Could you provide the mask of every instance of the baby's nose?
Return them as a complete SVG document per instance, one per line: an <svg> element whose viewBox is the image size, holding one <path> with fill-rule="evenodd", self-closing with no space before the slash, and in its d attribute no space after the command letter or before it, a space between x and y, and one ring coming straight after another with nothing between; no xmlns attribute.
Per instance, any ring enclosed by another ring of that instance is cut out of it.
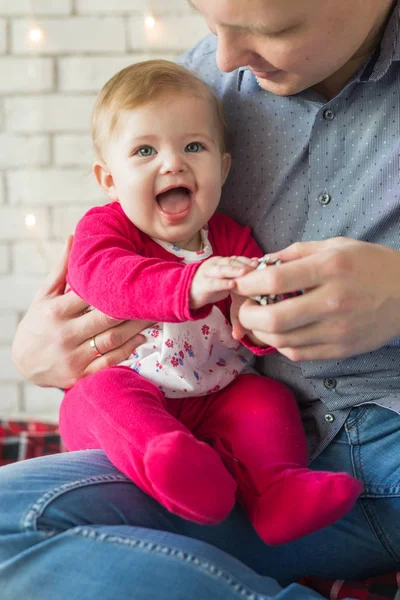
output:
<svg viewBox="0 0 400 600"><path fill-rule="evenodd" d="M164 159L162 168L162 172L167 173L176 173L181 172L185 170L185 164L184 157L179 153L169 153Z"/></svg>

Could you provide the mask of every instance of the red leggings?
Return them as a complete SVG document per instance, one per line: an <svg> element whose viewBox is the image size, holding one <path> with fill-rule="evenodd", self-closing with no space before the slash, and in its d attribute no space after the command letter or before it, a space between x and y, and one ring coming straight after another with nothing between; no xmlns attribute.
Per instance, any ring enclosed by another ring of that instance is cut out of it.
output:
<svg viewBox="0 0 400 600"><path fill-rule="evenodd" d="M219 522L228 515L237 497L259 533L268 543L280 543L307 533L339 518L351 507L360 491L358 483L347 475L321 474L308 470L306 440L296 402L288 388L274 380L255 375L241 375L225 388L208 396L180 399L169 399L153 384L128 367L112 367L83 379L66 392L60 411L60 430L68 450L102 449L114 465L137 484L140 488L176 514L206 524ZM294 506L292 512L305 522L294 527L286 504ZM328 500L328 509L321 508L327 493L335 499L335 504ZM303 512L310 513L307 519L298 510L298 502L305 504ZM319 492L313 501L316 487Z"/></svg>

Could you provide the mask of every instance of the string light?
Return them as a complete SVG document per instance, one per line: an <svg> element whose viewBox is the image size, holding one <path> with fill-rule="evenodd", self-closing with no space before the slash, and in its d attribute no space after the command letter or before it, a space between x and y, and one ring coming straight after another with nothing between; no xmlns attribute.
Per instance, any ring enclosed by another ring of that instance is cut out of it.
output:
<svg viewBox="0 0 400 600"><path fill-rule="evenodd" d="M33 26L29 31L28 36L29 41L34 44L39 44L43 42L44 38L44 33L42 29L37 26Z"/></svg>
<svg viewBox="0 0 400 600"><path fill-rule="evenodd" d="M36 216L33 214L27 214L25 217L25 226L30 230L34 229L36 225L37 219L36 221Z"/></svg>
<svg viewBox="0 0 400 600"><path fill-rule="evenodd" d="M154 29L156 22L155 18L151 15L149 15L147 16L146 17L144 21L146 29Z"/></svg>
<svg viewBox="0 0 400 600"><path fill-rule="evenodd" d="M49 270L50 266L49 257L43 242L39 233L36 228L37 222L36 216L32 213L30 213L25 216L25 225L28 230L31 234L33 241L34 241L39 254L45 266L46 270Z"/></svg>

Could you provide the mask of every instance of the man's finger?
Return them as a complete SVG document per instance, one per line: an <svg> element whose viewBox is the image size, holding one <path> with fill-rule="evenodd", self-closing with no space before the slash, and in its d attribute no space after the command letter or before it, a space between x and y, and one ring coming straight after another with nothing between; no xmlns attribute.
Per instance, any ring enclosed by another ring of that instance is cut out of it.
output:
<svg viewBox="0 0 400 600"><path fill-rule="evenodd" d="M279 348L278 352L290 359L292 362L321 360L322 355L325 360L343 358L345 358L349 355L344 352L342 348L333 344L317 344L315 345L305 346L297 348Z"/></svg>
<svg viewBox="0 0 400 600"><path fill-rule="evenodd" d="M297 242L280 251L268 255L273 259L279 259L284 262L296 260L334 248L338 248L353 243L352 239L340 237L335 237L320 241Z"/></svg>
<svg viewBox="0 0 400 600"><path fill-rule="evenodd" d="M328 326L326 322L322 321L317 321L319 322L309 324L305 326L290 330L285 332L275 333L268 333L257 330L253 330L253 333L258 337L262 336L264 342L276 348L298 348L306 346L318 345L322 343L327 343L327 336L326 331ZM331 343L334 339L335 335L330 337Z"/></svg>
<svg viewBox="0 0 400 600"><path fill-rule="evenodd" d="M316 286L321 283L321 270L325 264L324 259L318 254L312 254L312 255L290 262L283 263L277 266L272 265L262 270L252 271L241 277L236 280L238 293L243 296L248 296L268 294L280 294L289 293L301 290L308 290Z"/></svg>
<svg viewBox="0 0 400 600"><path fill-rule="evenodd" d="M139 334L131 338L121 346L105 354L94 359L85 369L84 376L87 376L108 367L115 366L123 361L128 359L135 349L145 341L145 338ZM93 354L93 349L89 348ZM96 339L96 346L97 344L97 337Z"/></svg>
<svg viewBox="0 0 400 600"><path fill-rule="evenodd" d="M275 304L262 306L252 301L246 301L242 306L240 310L240 320L245 329L263 331L267 334L277 334L286 332L318 322L320 319L322 312L319 305L319 292L313 290L301 296L287 299Z"/></svg>
<svg viewBox="0 0 400 600"><path fill-rule="evenodd" d="M82 348L88 353L88 362L93 353L93 349L90 346L90 341L94 336L98 351L102 354L106 354L118 348L123 346L152 323L145 321L131 321L117 322L97 311L93 311L74 321L75 335L80 337ZM83 325L78 325L80 321Z"/></svg>

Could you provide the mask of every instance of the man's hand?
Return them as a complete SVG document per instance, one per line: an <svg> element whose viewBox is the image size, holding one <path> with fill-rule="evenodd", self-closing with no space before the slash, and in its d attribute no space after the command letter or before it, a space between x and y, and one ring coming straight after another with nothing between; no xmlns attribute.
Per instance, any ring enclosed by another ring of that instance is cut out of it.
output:
<svg viewBox="0 0 400 600"><path fill-rule="evenodd" d="M245 298L238 295L239 294L232 293L231 296L232 300L230 312L230 316L232 328L232 336L235 340L239 341L246 335L247 337L254 345L262 347L266 345L251 331L244 328L240 322L239 317L240 308L244 302L246 302Z"/></svg>
<svg viewBox="0 0 400 600"><path fill-rule="evenodd" d="M326 241L298 243L270 256L284 261L281 265L248 274L236 281L236 292L243 296L262 294L281 294L303 289L305 294L273 305L261 306L248 299L241 307L239 314L241 325L250 330L266 344L276 347L279 351L293 361L343 358L374 350L400 335L400 252L383 246L344 238L334 238Z"/></svg>
<svg viewBox="0 0 400 600"><path fill-rule="evenodd" d="M23 376L37 385L45 387L69 388L81 378L109 366L113 366L128 358L134 349L144 341L143 336L137 334L149 324L141 321L118 321L95 310L85 314L88 304L72 292L64 294L65 289L68 257L72 241L71 235L59 261L36 294L30 307L19 325L13 342L12 351L14 362ZM102 355L97 357L89 341L95 336L96 347Z"/></svg>
<svg viewBox="0 0 400 600"><path fill-rule="evenodd" d="M251 259L237 256L225 257L216 256L205 260L195 273L190 290L190 308L197 309L202 307L210 303L214 303L228 297L231 292L235 287L235 279L244 275L255 268L258 264L257 259Z"/></svg>

